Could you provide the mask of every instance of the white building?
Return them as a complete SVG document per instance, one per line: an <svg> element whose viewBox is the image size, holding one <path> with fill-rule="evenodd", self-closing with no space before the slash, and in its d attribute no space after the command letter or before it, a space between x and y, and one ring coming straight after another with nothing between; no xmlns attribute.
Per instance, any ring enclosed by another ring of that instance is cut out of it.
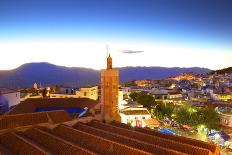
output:
<svg viewBox="0 0 232 155"><path fill-rule="evenodd" d="M87 98L95 100L98 100L98 86L93 86L95 87L83 87L78 90L76 90L73 88L65 87L61 88L59 92L55 93L51 93L50 96L50 98Z"/></svg>
<svg viewBox="0 0 232 155"><path fill-rule="evenodd" d="M131 92L131 88L129 87L122 87L123 93L123 95L125 95L129 96Z"/></svg>
<svg viewBox="0 0 232 155"><path fill-rule="evenodd" d="M147 109L140 106L132 106L134 107L129 107L124 109L120 111L121 121L121 123L127 124L131 124L132 126L145 127L147 126L146 121L147 120L151 120L152 118L151 119L151 114L149 113Z"/></svg>
<svg viewBox="0 0 232 155"><path fill-rule="evenodd" d="M215 111L219 113L220 119L220 121L221 125L232 128L232 108L228 107L219 107L215 108Z"/></svg>
<svg viewBox="0 0 232 155"><path fill-rule="evenodd" d="M61 87L59 93L64 94L76 94L75 90L73 89L75 88L67 87Z"/></svg>
<svg viewBox="0 0 232 155"><path fill-rule="evenodd" d="M223 126L226 126L232 128L232 114L220 114L220 119L221 117L220 122Z"/></svg>
<svg viewBox="0 0 232 155"><path fill-rule="evenodd" d="M4 105L8 105L8 108L12 107L20 103L20 92L12 89L4 88L0 88L0 106Z"/></svg>
<svg viewBox="0 0 232 155"><path fill-rule="evenodd" d="M77 96L79 94L80 97L83 98L89 98L94 100L98 100L98 93L99 89L98 91L98 86L93 86L95 87L83 87L79 89L80 90L76 92Z"/></svg>

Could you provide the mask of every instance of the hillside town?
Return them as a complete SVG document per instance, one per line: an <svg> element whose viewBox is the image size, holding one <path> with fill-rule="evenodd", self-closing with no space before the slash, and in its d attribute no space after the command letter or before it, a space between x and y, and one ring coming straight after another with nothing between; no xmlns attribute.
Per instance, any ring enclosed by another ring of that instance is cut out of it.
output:
<svg viewBox="0 0 232 155"><path fill-rule="evenodd" d="M0 88L0 111L3 118L19 114L37 112L46 112L49 117L54 118L52 111L63 110L67 113L62 117L70 117L66 121L72 119L68 124L74 124L82 120L87 121L94 119L109 122L115 121L123 123L135 128L147 128L169 135L176 135L199 140L218 145L223 150L232 149L232 142L231 138L232 134L232 73L217 74L217 73L200 74L192 73L183 73L175 77L171 77L167 79L135 80L119 85L118 82L119 74L117 69L112 68L112 59L109 55L107 59L107 69L101 71L101 85L95 86L88 86L77 88L70 86L44 86L35 82L31 88L27 88L16 90L5 88Z"/></svg>

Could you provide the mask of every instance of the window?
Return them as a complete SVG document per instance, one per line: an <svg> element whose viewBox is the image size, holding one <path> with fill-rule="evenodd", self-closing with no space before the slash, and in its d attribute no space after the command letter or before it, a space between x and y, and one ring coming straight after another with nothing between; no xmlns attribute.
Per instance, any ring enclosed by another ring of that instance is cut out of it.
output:
<svg viewBox="0 0 232 155"><path fill-rule="evenodd" d="M228 120L224 119L225 126L226 125L228 125Z"/></svg>
<svg viewBox="0 0 232 155"><path fill-rule="evenodd" d="M145 117L142 117L142 119L145 119Z"/></svg>
<svg viewBox="0 0 232 155"><path fill-rule="evenodd" d="M87 96L87 94L88 93L84 92L84 96Z"/></svg>

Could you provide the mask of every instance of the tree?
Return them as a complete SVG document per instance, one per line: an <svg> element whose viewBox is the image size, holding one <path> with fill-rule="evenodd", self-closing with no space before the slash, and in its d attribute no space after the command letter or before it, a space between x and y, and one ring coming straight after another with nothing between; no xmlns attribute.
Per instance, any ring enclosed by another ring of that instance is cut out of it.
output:
<svg viewBox="0 0 232 155"><path fill-rule="evenodd" d="M133 92L132 93L131 92L129 96L133 101L137 101L138 93L137 92Z"/></svg>
<svg viewBox="0 0 232 155"><path fill-rule="evenodd" d="M153 111L154 111L155 114L157 118L159 118L161 120L167 117L167 118L171 118L173 113L174 113L174 111L175 107L172 105L168 104L164 105L166 104L158 104Z"/></svg>
<svg viewBox="0 0 232 155"><path fill-rule="evenodd" d="M208 128L211 133L212 128L213 129L217 129L218 130L220 126L220 119L218 114L215 110L214 108L210 107L206 107L199 109L199 114L200 118L198 119L201 119L202 123L203 124Z"/></svg>
<svg viewBox="0 0 232 155"><path fill-rule="evenodd" d="M218 115L214 109L215 108L203 107L198 107L200 108L192 107L185 106L181 108L180 107L177 111L176 109L176 118L175 118L178 123L182 124L186 124L196 128L197 126L202 125L206 126L209 130L210 131L213 129L219 129L220 120Z"/></svg>
<svg viewBox="0 0 232 155"><path fill-rule="evenodd" d="M49 96L49 90L48 92L47 88L44 88L42 91L42 97L44 98L48 98Z"/></svg>
<svg viewBox="0 0 232 155"><path fill-rule="evenodd" d="M180 124L186 124L190 125L190 117L191 119L190 112L186 109L188 108L183 107L177 110L176 111L176 115L175 113L176 117L176 121Z"/></svg>
<svg viewBox="0 0 232 155"><path fill-rule="evenodd" d="M140 93L139 93L137 97L137 101L138 103L143 105L145 107L149 109L152 109L150 108L154 105L155 101L154 97L150 95L143 92L142 92Z"/></svg>

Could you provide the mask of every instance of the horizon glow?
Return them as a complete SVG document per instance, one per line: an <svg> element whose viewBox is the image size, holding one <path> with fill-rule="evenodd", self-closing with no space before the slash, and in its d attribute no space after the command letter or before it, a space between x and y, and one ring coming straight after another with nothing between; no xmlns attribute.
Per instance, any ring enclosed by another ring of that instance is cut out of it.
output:
<svg viewBox="0 0 232 155"><path fill-rule="evenodd" d="M55 41L38 41L32 41L4 42L0 42L0 51L5 51L5 54L1 55L1 65L0 69L3 70L13 69L25 63L36 62L46 62L61 66L72 67L83 67L97 69L102 69L106 67L106 59L107 55L106 48L106 43L99 41L98 42L92 41L82 41L78 40L64 41L59 40ZM109 47L109 51L113 59L113 63L114 67L139 66L150 66L173 67L199 67L213 69L218 69L228 67L232 61L232 53L225 51L222 52L218 50L192 47L186 47L173 45L171 46L159 43L155 44L143 43L143 44L114 42L108 43ZM126 49L135 50L141 50L141 53L131 53L133 54L122 53L121 51ZM221 66L217 66L219 62ZM189 61L193 61L190 64ZM8 63L11 62L15 63Z"/></svg>

